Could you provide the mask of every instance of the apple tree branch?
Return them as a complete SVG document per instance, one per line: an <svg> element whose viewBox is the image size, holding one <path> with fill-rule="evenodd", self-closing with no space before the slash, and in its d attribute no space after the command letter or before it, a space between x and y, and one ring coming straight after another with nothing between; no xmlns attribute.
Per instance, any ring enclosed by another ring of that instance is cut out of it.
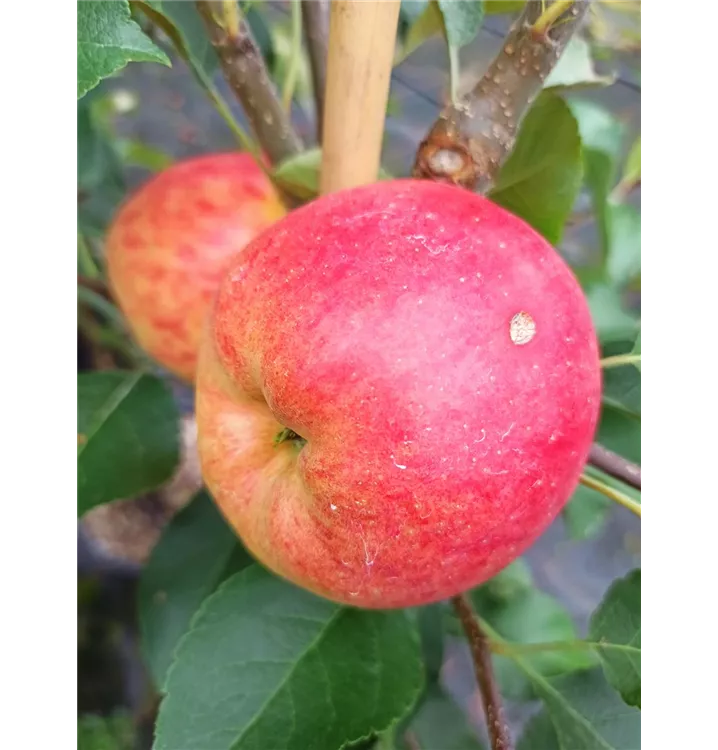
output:
<svg viewBox="0 0 718 750"><path fill-rule="evenodd" d="M218 2L214 0L197 0L196 6L205 26L211 42L218 54L222 70L226 79L243 108L259 143L273 165L302 151L302 144L292 126L289 114L282 106L276 88L269 75L263 58L247 22L241 15L235 2Z"/></svg>
<svg viewBox="0 0 718 750"><path fill-rule="evenodd" d="M523 11L510 30L501 49L485 73L470 93L445 107L419 147L413 170L415 177L451 183L483 193L487 192L501 165L513 147L521 118L541 91L546 78L555 66L574 32L587 13L590 0L558 0L544 8L544 3L533 0L528 0Z"/></svg>
<svg viewBox="0 0 718 750"><path fill-rule="evenodd" d="M513 750L513 744L493 670L489 641L481 626L468 598L464 593L452 598L452 604L458 616L467 638L470 647L478 685L481 696L492 750Z"/></svg>
<svg viewBox="0 0 718 750"><path fill-rule="evenodd" d="M637 465L599 444L594 443L589 452L588 462L596 468L636 489L641 490L641 468Z"/></svg>
<svg viewBox="0 0 718 750"><path fill-rule="evenodd" d="M329 24L329 6L330 0L312 0L303 4L302 13L302 18L309 55L314 95L316 108L317 138L320 145L322 138L322 130L324 111L324 101L326 85L326 74L328 50Z"/></svg>

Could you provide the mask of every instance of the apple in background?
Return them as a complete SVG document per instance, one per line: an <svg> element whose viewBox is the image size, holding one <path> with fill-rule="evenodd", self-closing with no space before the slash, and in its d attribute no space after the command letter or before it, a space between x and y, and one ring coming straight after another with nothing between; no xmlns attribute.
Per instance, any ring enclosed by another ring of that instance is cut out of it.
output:
<svg viewBox="0 0 718 750"><path fill-rule="evenodd" d="M485 198L453 186L413 180L395 180L332 194L296 210L248 245L223 278L203 340L197 382L198 441L202 474L219 507L257 560L278 574L326 598L364 608L391 608L424 604L449 597L486 581L524 552L555 518L576 487L598 421L601 381L597 342L586 300L574 276L555 250L527 224Z"/></svg>
<svg viewBox="0 0 718 750"><path fill-rule="evenodd" d="M220 153L201 156L177 163L155 176L137 190L121 208L111 224L106 241L106 261L111 290L138 344L157 361L186 381L193 382L202 327L223 273L230 259L254 237L285 214L285 210L270 181L248 153Z"/></svg>

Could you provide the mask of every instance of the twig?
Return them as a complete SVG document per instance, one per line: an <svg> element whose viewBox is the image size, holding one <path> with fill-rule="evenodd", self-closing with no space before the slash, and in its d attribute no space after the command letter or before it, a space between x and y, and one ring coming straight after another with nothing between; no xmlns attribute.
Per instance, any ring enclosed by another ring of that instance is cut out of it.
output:
<svg viewBox="0 0 718 750"><path fill-rule="evenodd" d="M641 516L641 505L624 493L595 478L583 473L580 478L580 483L587 487L600 493L629 510L640 518Z"/></svg>
<svg viewBox="0 0 718 750"><path fill-rule="evenodd" d="M303 3L302 14L304 33L308 48L316 109L315 113L318 143L322 143L322 136L328 48L329 24L329 0L312 0Z"/></svg>
<svg viewBox="0 0 718 750"><path fill-rule="evenodd" d="M278 97L276 89L268 74L264 60L245 19L232 14L224 15L225 4L206 0L197 0L196 5L205 25L211 42L217 51L224 75L246 113L256 137L272 163L276 164L287 158L300 152L302 144L292 127L291 122ZM238 24L237 33L233 32L234 24Z"/></svg>
<svg viewBox="0 0 718 750"><path fill-rule="evenodd" d="M461 622L469 643L474 664L477 681L482 699L492 750L512 750L513 746L495 678L491 658L490 644L482 629L469 601L464 593L452 598L452 603Z"/></svg>
<svg viewBox="0 0 718 750"><path fill-rule="evenodd" d="M588 459L589 463L596 468L636 489L641 490L641 468L637 465L597 443L595 443L591 446Z"/></svg>
<svg viewBox="0 0 718 750"><path fill-rule="evenodd" d="M558 0L545 11L560 5L561 22L541 25L543 3L530 0L507 36L502 48L472 92L445 108L420 145L413 170L413 176L452 183L483 193L487 192L503 161L512 149L521 118L542 89L545 80L556 64L574 32L586 14L590 0L574 0L571 4Z"/></svg>

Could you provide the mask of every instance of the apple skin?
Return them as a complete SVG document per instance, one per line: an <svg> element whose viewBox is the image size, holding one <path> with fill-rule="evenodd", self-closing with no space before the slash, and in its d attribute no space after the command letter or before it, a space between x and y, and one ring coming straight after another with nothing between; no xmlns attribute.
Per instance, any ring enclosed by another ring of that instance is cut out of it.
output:
<svg viewBox="0 0 718 750"><path fill-rule="evenodd" d="M157 361L186 381L194 382L199 344L204 321L221 278L231 258L255 236L284 215L286 211L270 181L248 153L215 153L182 161L161 172L139 188L119 210L109 229L106 246L107 271L111 290L138 344Z"/></svg>
<svg viewBox="0 0 718 750"><path fill-rule="evenodd" d="M523 553L552 522L575 489L595 431L599 411L601 379L596 336L585 297L567 265L537 231L487 199L453 186L413 180L394 180L325 196L295 211L250 243L223 279L203 341L197 383L198 445L203 476L219 507L252 554L273 572L328 599L362 608L390 608L420 605L446 598L485 582ZM285 427L307 440L273 442ZM517 319L536 325L512 326Z"/></svg>

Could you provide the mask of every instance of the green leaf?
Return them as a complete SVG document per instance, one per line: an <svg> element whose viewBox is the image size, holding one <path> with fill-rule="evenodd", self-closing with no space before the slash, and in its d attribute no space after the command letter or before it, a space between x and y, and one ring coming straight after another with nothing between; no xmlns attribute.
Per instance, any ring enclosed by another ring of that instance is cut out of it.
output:
<svg viewBox="0 0 718 750"><path fill-rule="evenodd" d="M450 74L451 100L456 101L458 97L458 90L460 73L459 66L459 49L473 40L478 32L483 20L484 13L483 0L436 0L442 16L444 33L447 43Z"/></svg>
<svg viewBox="0 0 718 750"><path fill-rule="evenodd" d="M605 223L608 243L607 247L606 270L609 281L617 287L624 287L639 275L641 267L641 216L639 211L631 205L613 202L609 199L605 208Z"/></svg>
<svg viewBox="0 0 718 750"><path fill-rule="evenodd" d="M562 98L549 92L543 92L522 122L515 147L500 171L494 188L488 197L523 219L543 235L553 244L557 244L561 238L566 221L573 207L580 188L582 175L581 146L577 124L568 106Z"/></svg>
<svg viewBox="0 0 718 750"><path fill-rule="evenodd" d="M641 330L639 329L632 351L632 353L639 355L641 354ZM633 364L641 372L641 361L639 360Z"/></svg>
<svg viewBox="0 0 718 750"><path fill-rule="evenodd" d="M169 59L163 51L156 47L131 18L128 0L114 0L114 2L102 2L95 0L86 0L77 4L77 93L78 99L98 84L100 80L120 70L130 61L151 61L170 65Z"/></svg>
<svg viewBox="0 0 718 750"><path fill-rule="evenodd" d="M592 615L589 628L589 639L601 644L597 648L607 680L621 695L628 705L641 707L641 650L641 569L635 569L625 577L616 581L611 585L597 609Z"/></svg>
<svg viewBox="0 0 718 750"><path fill-rule="evenodd" d="M533 578L530 568L523 558L518 558L513 562L489 580L483 586L483 591L495 600L502 601L508 601L524 594L533 588Z"/></svg>
<svg viewBox="0 0 718 750"><path fill-rule="evenodd" d="M596 441L613 451L623 456L630 461L640 464L641 460L641 420L637 417L624 409L608 405L604 395L603 408L596 437Z"/></svg>
<svg viewBox="0 0 718 750"><path fill-rule="evenodd" d="M207 492L203 491L196 495L190 503L176 514L164 531L141 575L138 594L139 618L143 651L156 685L161 691L177 644L189 628L190 622L204 600L228 577L251 564L253 560L224 520Z"/></svg>
<svg viewBox="0 0 718 750"><path fill-rule="evenodd" d="M544 709L529 720L516 747L516 750L560 750L557 736L550 716L546 710Z"/></svg>
<svg viewBox="0 0 718 750"><path fill-rule="evenodd" d="M78 375L78 513L82 515L96 505L118 499L129 498L157 487L170 478L179 461L178 414L172 394L166 385L157 377L137 372L116 372L82 373Z"/></svg>
<svg viewBox="0 0 718 750"><path fill-rule="evenodd" d="M569 502L563 509L562 514L569 535L572 539L584 540L594 536L601 531L613 505L610 499L598 491L580 484L575 491Z"/></svg>
<svg viewBox="0 0 718 750"><path fill-rule="evenodd" d="M420 635L424 663L428 678L433 681L438 680L443 663L444 651L444 629L443 625L445 605L441 603L436 603L418 608L416 612L417 623Z"/></svg>
<svg viewBox="0 0 718 750"><path fill-rule="evenodd" d="M641 139L639 135L632 146L627 158L621 182L628 184L634 184L640 180L641 174Z"/></svg>
<svg viewBox="0 0 718 750"><path fill-rule="evenodd" d="M340 606L293 586L254 565L228 579L203 605L178 648L167 682L167 693L159 713L154 750L269 750L336 750L347 743L384 730L406 714L417 698L423 681L418 634L404 611L366 611Z"/></svg>
<svg viewBox="0 0 718 750"><path fill-rule="evenodd" d="M443 21L440 9L436 2L429 2L423 7L423 11L413 19L404 37L403 43L395 56L393 65L397 65L409 56L429 38L444 31Z"/></svg>
<svg viewBox="0 0 718 750"><path fill-rule="evenodd" d="M294 88L294 95L299 101L311 93L312 89L310 59L305 47L301 47L296 64L294 58L295 54L294 50L292 25L291 21L287 23L273 23L270 31L266 32L270 35L270 47L272 51L271 77L274 81L285 82L289 68L294 63L297 67L296 82ZM261 21L261 16L256 17Z"/></svg>
<svg viewBox="0 0 718 750"><path fill-rule="evenodd" d="M411 25L424 11L430 0L401 0L400 7L400 23L406 25Z"/></svg>
<svg viewBox="0 0 718 750"><path fill-rule="evenodd" d="M512 14L522 10L526 0L485 0L484 5L486 15Z"/></svg>
<svg viewBox="0 0 718 750"><path fill-rule="evenodd" d="M174 163L174 159L170 155L159 149L136 139L117 139L116 145L123 161L128 165L138 166L153 172L158 172L166 169Z"/></svg>
<svg viewBox="0 0 718 750"><path fill-rule="evenodd" d="M624 412L639 419L641 415L641 375L639 370L632 366L607 368L603 370L603 391L602 396L604 404ZM609 344L603 347L603 354L607 357L628 353L632 348L630 342L618 342Z"/></svg>
<svg viewBox="0 0 718 750"><path fill-rule="evenodd" d="M442 15L447 42L450 47L459 48L473 41L482 25L484 14L484 0L436 0Z"/></svg>
<svg viewBox="0 0 718 750"><path fill-rule="evenodd" d="M607 203L610 192L615 180L626 128L606 108L589 101L572 99L567 103L578 123L582 146L585 180L591 194L592 202L599 229L603 261L607 258L611 242L607 216Z"/></svg>
<svg viewBox="0 0 718 750"><path fill-rule="evenodd" d="M481 750L485 747L469 726L464 713L439 685L431 684L427 689L417 710L404 733L404 740L401 745L402 750L412 750L417 747L423 750ZM407 734L411 739L406 740Z"/></svg>
<svg viewBox="0 0 718 750"><path fill-rule="evenodd" d="M109 716L88 715L78 716L77 735L77 750L132 750L136 745L136 739L132 716L120 713Z"/></svg>
<svg viewBox="0 0 718 750"><path fill-rule="evenodd" d="M96 237L103 237L106 227L126 193L126 187L121 160L109 135L102 127L96 112L96 104L101 105L101 101L90 103L89 96L78 101L77 110L77 185L79 198L78 203L78 223L82 231Z"/></svg>
<svg viewBox="0 0 718 750"><path fill-rule="evenodd" d="M136 6L167 33L177 51L194 70L198 68L209 76L218 68L219 60L206 32L202 20L197 11L194 3L183 0L137 0Z"/></svg>
<svg viewBox="0 0 718 750"><path fill-rule="evenodd" d="M107 133L102 130L93 108L85 99L77 102L77 173L78 191L92 191L102 186L103 182L109 178L121 185L122 177L120 160Z"/></svg>
<svg viewBox="0 0 718 750"><path fill-rule="evenodd" d="M573 36L567 45L556 66L546 79L544 86L548 88L561 89L562 91L589 88L602 87L612 84L615 80L615 76L601 76L596 73L590 47L587 41L579 37Z"/></svg>
<svg viewBox="0 0 718 750"><path fill-rule="evenodd" d="M624 304L620 292L614 287L604 282L598 282L584 286L584 290L598 337L603 344L630 340L635 336L639 326L638 314L628 310Z"/></svg>
<svg viewBox="0 0 718 750"><path fill-rule="evenodd" d="M510 598L500 599L493 595L489 582L471 592L471 598L480 617L507 642L525 644L564 641L575 641L578 637L575 625L569 613L557 600L533 587L520 589ZM596 663L596 657L587 649L567 649L563 650L542 650L525 657L528 663L542 675L552 676L588 667ZM532 697L531 683L508 656L496 656L494 660L497 679L500 685L502 694L515 699L527 699Z"/></svg>
<svg viewBox="0 0 718 750"><path fill-rule="evenodd" d="M319 189L319 179L321 164L321 149L316 147L307 150L280 163L273 171L273 178L284 190L302 200L310 200L318 195ZM379 174L379 179L391 179L391 175L380 167Z"/></svg>
<svg viewBox="0 0 718 750"><path fill-rule="evenodd" d="M606 108L592 101L572 97L567 102L578 124L583 148L593 152L600 152L606 154L617 161L621 154L623 141L625 134L625 126Z"/></svg>
<svg viewBox="0 0 718 750"><path fill-rule="evenodd" d="M534 744L519 744L519 750L534 748L544 750L577 750L581 748L593 750L640 750L641 715L639 711L625 705L607 683L600 670L582 671L560 677L550 681L535 671L522 659L518 659L527 675L531 678L539 695L545 706L545 714L550 718L555 735L555 745L548 729L546 719L539 719L532 729ZM536 744L548 741L553 744Z"/></svg>

